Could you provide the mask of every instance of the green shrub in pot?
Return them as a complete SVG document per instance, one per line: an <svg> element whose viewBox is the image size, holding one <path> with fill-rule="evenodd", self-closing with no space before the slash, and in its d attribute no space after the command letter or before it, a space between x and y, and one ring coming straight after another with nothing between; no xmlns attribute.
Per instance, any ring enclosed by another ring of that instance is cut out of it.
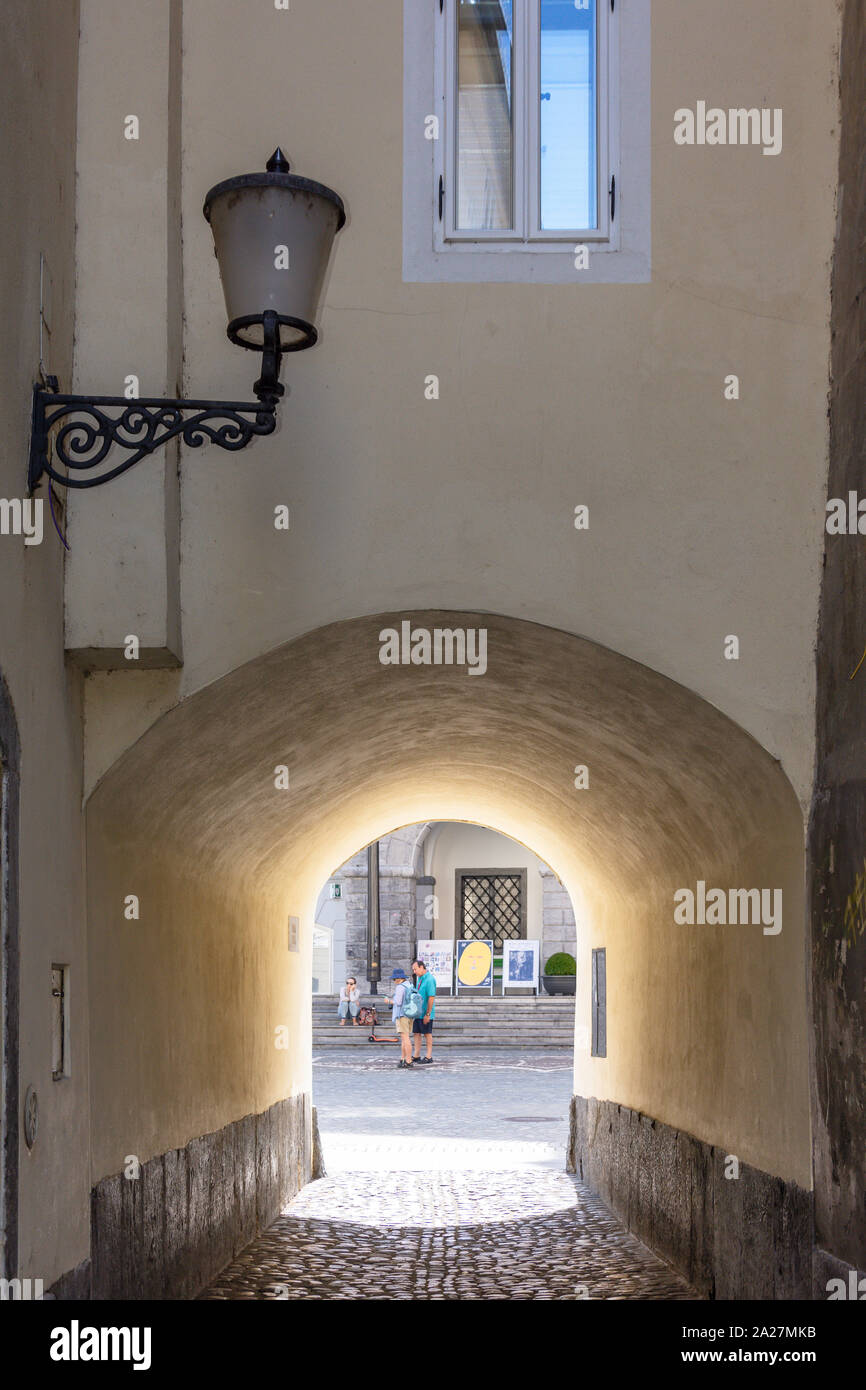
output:
<svg viewBox="0 0 866 1390"><path fill-rule="evenodd" d="M542 977L542 981L545 992L550 995L574 995L576 991L576 963L574 958L571 954L564 952L556 952L547 960Z"/></svg>
<svg viewBox="0 0 866 1390"><path fill-rule="evenodd" d="M576 963L573 956L565 952L559 952L552 955L545 964L543 973L548 976L567 976L576 974Z"/></svg>

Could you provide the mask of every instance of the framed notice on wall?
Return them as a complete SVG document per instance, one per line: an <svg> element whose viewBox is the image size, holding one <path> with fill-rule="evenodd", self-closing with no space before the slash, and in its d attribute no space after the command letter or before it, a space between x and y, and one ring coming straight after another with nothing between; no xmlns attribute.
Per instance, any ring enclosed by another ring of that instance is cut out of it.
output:
<svg viewBox="0 0 866 1390"><path fill-rule="evenodd" d="M493 940L457 940L456 945L456 993L462 988L487 988L492 995L493 989Z"/></svg>
<svg viewBox="0 0 866 1390"><path fill-rule="evenodd" d="M509 988L532 988L537 991L539 983L540 942L536 940L508 940L503 943L503 974L502 979L503 991Z"/></svg>
<svg viewBox="0 0 866 1390"><path fill-rule="evenodd" d="M453 989L454 953L454 940L423 940L417 943L417 957L423 960L428 970L434 977L438 989Z"/></svg>

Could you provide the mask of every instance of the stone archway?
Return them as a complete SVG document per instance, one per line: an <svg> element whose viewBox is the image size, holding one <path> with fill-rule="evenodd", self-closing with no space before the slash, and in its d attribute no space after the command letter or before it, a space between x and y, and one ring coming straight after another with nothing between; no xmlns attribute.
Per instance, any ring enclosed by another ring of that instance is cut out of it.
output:
<svg viewBox="0 0 866 1390"><path fill-rule="evenodd" d="M575 1160L626 1214L641 1171L649 1174L651 1240L705 1287L730 1288L742 1277L731 1250L754 1235L750 1202L769 1203L768 1240L755 1249L753 1285L769 1297L802 1293L802 1267L791 1253L808 1240L809 1132L801 813L789 782L764 749L707 702L647 668L564 632L491 615L424 612L411 619L426 630L486 629L488 669L480 679L458 665L382 665L379 632L400 627L405 615L364 618L319 629L236 670L167 714L113 767L89 800L88 829L91 995L100 1048L94 1062L92 1140L97 1242L127 1195L120 1175L124 1154L161 1167L165 1188L182 1204L218 1171L229 1141L256 1173L253 1193L240 1200L232 1177L216 1231L176 1222L181 1246L167 1228L163 1263L192 1285L256 1224L266 1222L309 1173L309 932L319 887L339 860L389 830L423 820L474 820L530 845L563 877L576 907L579 970L578 1019L590 1018L588 956L597 946L607 950L607 1056L595 1057L583 1040L575 1052ZM725 892L782 891L785 929L769 936L760 925L684 925L674 920L675 893L700 886ZM96 1289L147 1284L135 1258L117 1273L107 1252ZM773 1222L781 1229L787 1284L773 1283ZM599 1126L613 1106L624 1127L614 1154ZM719 1164L726 1153L737 1157L743 1179L724 1189ZM693 1239L701 1201L713 1213L696 1248ZM132 924L123 915L130 896L141 910ZM634 1124L643 1148L624 1147ZM577 785L576 767L588 768L588 785ZM135 1249L135 1212L131 1210L129 1244Z"/></svg>

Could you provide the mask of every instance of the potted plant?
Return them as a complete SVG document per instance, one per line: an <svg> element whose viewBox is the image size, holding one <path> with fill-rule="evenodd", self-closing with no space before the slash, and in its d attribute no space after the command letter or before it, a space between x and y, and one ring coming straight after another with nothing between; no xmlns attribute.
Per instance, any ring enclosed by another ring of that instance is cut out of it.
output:
<svg viewBox="0 0 866 1390"><path fill-rule="evenodd" d="M559 952L552 955L546 962L542 976L542 983L547 994L554 995L575 995L576 989L576 963L573 956L565 952Z"/></svg>

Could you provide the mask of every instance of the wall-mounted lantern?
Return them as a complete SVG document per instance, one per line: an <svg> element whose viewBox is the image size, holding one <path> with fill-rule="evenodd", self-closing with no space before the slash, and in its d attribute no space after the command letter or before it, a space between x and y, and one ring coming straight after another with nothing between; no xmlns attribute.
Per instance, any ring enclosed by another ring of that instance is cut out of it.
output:
<svg viewBox="0 0 866 1390"><path fill-rule="evenodd" d="M278 147L263 171L222 181L208 192L203 210L212 230L229 320L227 332L231 342L261 354L261 374L253 388L257 402L81 396L60 394L56 377L34 386L31 447L28 480L31 493L44 474L65 487L88 488L110 481L179 434L190 448L209 442L234 451L244 448L255 436L272 434L277 424L277 406L285 390L279 380L282 353L312 348L317 339L315 319L334 238L346 220L340 196L320 183L291 174L287 160ZM129 456L104 472L97 471L116 445ZM58 472L49 460L50 435L54 428L53 456L57 465L88 476L77 477Z"/></svg>

